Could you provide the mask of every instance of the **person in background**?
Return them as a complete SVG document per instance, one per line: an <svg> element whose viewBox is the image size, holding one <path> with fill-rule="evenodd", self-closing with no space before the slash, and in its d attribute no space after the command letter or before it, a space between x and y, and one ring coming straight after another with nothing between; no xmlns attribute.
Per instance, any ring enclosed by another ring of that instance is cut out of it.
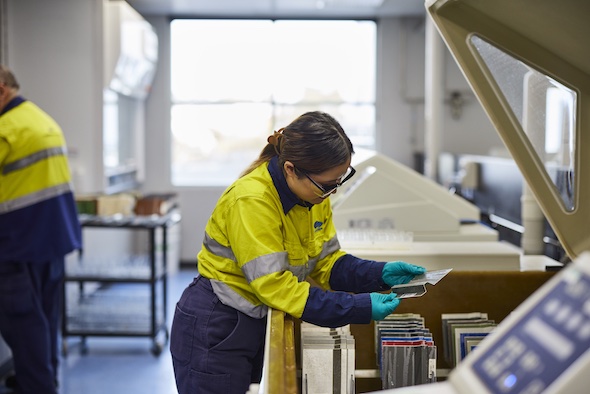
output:
<svg viewBox="0 0 590 394"><path fill-rule="evenodd" d="M58 124L37 106L19 95L19 85L13 73L5 65L0 65L0 333L12 352L17 393L22 394L57 394L58 350L59 322L61 314L61 297L65 255L81 247L81 229L79 224L63 134Z"/></svg>
<svg viewBox="0 0 590 394"><path fill-rule="evenodd" d="M222 194L206 226L203 244L197 258L198 275L185 290L177 304L171 329L170 348L178 391L182 394L209 393L245 393L251 384L261 381L267 313L270 307L315 325L331 327L381 320L393 312L400 302L395 293L384 294L394 285L404 283L425 272L424 268L401 262L380 262L361 259L341 251L333 221L329 196L356 173L351 166L352 144L339 123L331 115L321 112L307 112L270 136L258 159ZM308 276L317 284L311 286Z"/></svg>

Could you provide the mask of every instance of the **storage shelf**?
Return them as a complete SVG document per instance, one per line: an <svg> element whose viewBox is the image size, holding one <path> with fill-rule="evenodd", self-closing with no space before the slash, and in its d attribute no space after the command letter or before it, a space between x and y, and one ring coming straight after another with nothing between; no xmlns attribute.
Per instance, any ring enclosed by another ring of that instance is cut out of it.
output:
<svg viewBox="0 0 590 394"><path fill-rule="evenodd" d="M151 335L153 330L150 309L151 295L149 289L145 286L134 284L108 284L91 282L88 286L79 286L74 283L69 283L66 288L67 299L66 328L70 335L103 335L119 333L145 335ZM156 326L164 325L163 307L160 301L156 301L155 322ZM162 288L156 289L156 293L162 292ZM162 297L155 297L158 300Z"/></svg>
<svg viewBox="0 0 590 394"><path fill-rule="evenodd" d="M137 255L115 258L92 258L84 257L79 261L69 261L66 266L66 280L77 281L91 281L93 280L122 282L120 281L145 282L161 279L165 272L161 258L157 258L158 263L155 266L154 276L152 279L152 270L149 256Z"/></svg>
<svg viewBox="0 0 590 394"><path fill-rule="evenodd" d="M133 215L135 216L112 215L114 216L103 217L95 215L83 214L79 215L79 219L82 225L86 227L100 227L115 228L119 227L145 229L160 227L169 227L176 223L180 222L181 218L180 214L173 210L172 212L163 216L156 215L144 216Z"/></svg>

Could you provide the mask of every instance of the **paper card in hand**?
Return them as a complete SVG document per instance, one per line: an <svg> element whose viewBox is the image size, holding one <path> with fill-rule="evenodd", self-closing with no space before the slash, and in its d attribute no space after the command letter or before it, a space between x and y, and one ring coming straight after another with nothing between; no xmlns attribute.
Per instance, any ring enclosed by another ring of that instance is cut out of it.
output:
<svg viewBox="0 0 590 394"><path fill-rule="evenodd" d="M419 297L423 295L427 292L426 285L427 283L433 285L437 283L453 269L429 271L423 274L415 276L411 281L405 284L397 285L392 287L392 292L396 293L398 298L402 298Z"/></svg>

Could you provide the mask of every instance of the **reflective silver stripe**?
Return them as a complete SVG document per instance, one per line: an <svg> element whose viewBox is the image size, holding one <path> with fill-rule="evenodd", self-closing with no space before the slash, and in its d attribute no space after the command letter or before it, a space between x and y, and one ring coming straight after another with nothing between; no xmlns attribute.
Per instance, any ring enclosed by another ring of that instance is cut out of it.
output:
<svg viewBox="0 0 590 394"><path fill-rule="evenodd" d="M317 264L317 263L320 259L321 254L320 256L313 258L309 260L306 266L307 268L305 273L305 277L306 277L313 272Z"/></svg>
<svg viewBox="0 0 590 394"><path fill-rule="evenodd" d="M267 315L268 308L265 304L254 305L234 291L229 285L217 280L211 279L210 281L214 292L223 304L234 308L251 317L259 319Z"/></svg>
<svg viewBox="0 0 590 394"><path fill-rule="evenodd" d="M58 147L50 148L40 151L34 153L30 155L8 164L4 166L2 171L4 175L9 174L9 173L29 166L35 163L53 156L66 155L66 150L64 146Z"/></svg>
<svg viewBox="0 0 590 394"><path fill-rule="evenodd" d="M248 262L242 266L242 271L249 284L256 279L266 275L287 270L289 267L287 252L278 252L258 257Z"/></svg>
<svg viewBox="0 0 590 394"><path fill-rule="evenodd" d="M236 262L236 258L231 248L222 245L206 233L203 242L204 245L208 251L217 256L229 259Z"/></svg>
<svg viewBox="0 0 590 394"><path fill-rule="evenodd" d="M290 266L289 269L298 279L300 282L304 280L308 275L311 272L306 265L302 265L300 266Z"/></svg>
<svg viewBox="0 0 590 394"><path fill-rule="evenodd" d="M286 270L290 271L302 281L312 272L319 260L340 249L340 246L336 236L323 245L320 255L308 261L308 264L300 266L293 266L289 265L287 252L278 252L256 258L243 266L242 270L249 283L255 279L272 273ZM261 318L267 315L268 308L265 304L254 305L236 292L231 287L225 283L217 280L211 279L211 284L214 292L222 303L234 308L247 315L254 318ZM236 261L235 257L231 249L220 244L206 234L204 241L205 247L212 253L218 256L224 257Z"/></svg>
<svg viewBox="0 0 590 394"><path fill-rule="evenodd" d="M6 213L32 205L69 192L73 190L71 183L66 183L43 189L34 193L28 194L24 196L1 203L0 204L0 214Z"/></svg>
<svg viewBox="0 0 590 394"><path fill-rule="evenodd" d="M324 244L321 252L319 258L320 260L324 258L328 255L340 249L340 245L338 240L336 236L334 236L334 237Z"/></svg>
<svg viewBox="0 0 590 394"><path fill-rule="evenodd" d="M336 236L323 245L320 255L309 260L306 265L296 266L289 265L287 252L279 252L259 257L249 262L242 267L242 270L249 283L258 278L269 274L286 270L290 271L302 282L315 268L319 260L340 249L340 245Z"/></svg>
<svg viewBox="0 0 590 394"><path fill-rule="evenodd" d="M340 249L340 245L338 240L336 236L335 236L324 244L321 251L319 256L316 257L309 260L306 266L301 266L305 269L294 270L292 266L290 269L300 280L304 280L315 268L318 262L330 254Z"/></svg>

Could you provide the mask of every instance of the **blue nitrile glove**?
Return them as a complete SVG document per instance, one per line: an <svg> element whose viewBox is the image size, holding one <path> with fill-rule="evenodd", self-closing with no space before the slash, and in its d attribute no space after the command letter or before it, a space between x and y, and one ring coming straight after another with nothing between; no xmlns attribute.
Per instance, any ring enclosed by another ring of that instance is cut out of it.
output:
<svg viewBox="0 0 590 394"><path fill-rule="evenodd" d="M382 271L382 278L385 283L390 287L396 285L408 283L411 280L417 275L423 274L426 272L426 268L414 265L399 261L395 262L390 262L386 263Z"/></svg>
<svg viewBox="0 0 590 394"><path fill-rule="evenodd" d="M387 316L393 312L399 304L400 300L396 298L396 294L392 293L386 294L378 293L370 293L371 302L372 310L372 320L383 320Z"/></svg>

